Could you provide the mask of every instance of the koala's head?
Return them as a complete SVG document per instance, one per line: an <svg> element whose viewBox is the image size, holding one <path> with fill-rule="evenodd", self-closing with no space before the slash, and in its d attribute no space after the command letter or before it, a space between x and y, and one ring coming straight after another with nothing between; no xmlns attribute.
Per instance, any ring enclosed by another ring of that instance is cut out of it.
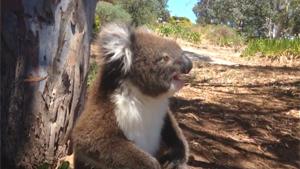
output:
<svg viewBox="0 0 300 169"><path fill-rule="evenodd" d="M134 29L126 25L120 24L110 24L105 26L100 33L100 45L101 51L104 57L104 70L102 73L102 84L105 90L112 90L118 87L123 81L128 81L140 90L143 94L154 97L165 94L172 95L182 87L185 84L181 78L181 74L187 74L192 68L192 62L184 55L182 50L176 42L162 38L144 29Z"/></svg>

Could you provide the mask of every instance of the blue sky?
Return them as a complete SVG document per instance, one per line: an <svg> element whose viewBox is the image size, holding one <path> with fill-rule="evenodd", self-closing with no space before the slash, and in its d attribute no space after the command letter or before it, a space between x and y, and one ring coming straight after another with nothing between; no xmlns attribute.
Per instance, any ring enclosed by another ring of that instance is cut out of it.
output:
<svg viewBox="0 0 300 169"><path fill-rule="evenodd" d="M194 6L197 2L199 0L168 0L168 8L172 16L184 16L188 18L193 22L195 23L196 21L196 17L192 10Z"/></svg>

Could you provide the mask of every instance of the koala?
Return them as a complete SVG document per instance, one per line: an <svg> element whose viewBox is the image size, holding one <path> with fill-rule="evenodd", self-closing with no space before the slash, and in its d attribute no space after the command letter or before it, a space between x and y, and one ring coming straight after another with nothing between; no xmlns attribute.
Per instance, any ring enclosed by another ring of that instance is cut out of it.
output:
<svg viewBox="0 0 300 169"><path fill-rule="evenodd" d="M169 98L184 86L184 82L182 79L182 74L188 74L192 68L192 62L184 55L182 50L176 42L162 38L142 28L134 28L125 24L112 23L103 27L97 42L102 60L101 70L99 71L97 79L93 85L84 109L73 129L72 138L74 146L75 164L75 169L181 169L186 168L186 164L188 157L188 145L186 139L169 109Z"/></svg>

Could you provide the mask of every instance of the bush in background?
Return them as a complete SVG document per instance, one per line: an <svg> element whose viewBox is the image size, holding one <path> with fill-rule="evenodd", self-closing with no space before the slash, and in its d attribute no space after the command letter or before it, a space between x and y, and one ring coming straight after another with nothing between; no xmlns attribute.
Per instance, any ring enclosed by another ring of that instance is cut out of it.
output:
<svg viewBox="0 0 300 169"><path fill-rule="evenodd" d="M184 27L180 25L167 23L165 24L161 24L158 26L156 31L161 35L166 37L170 37L170 36L175 38L179 38L185 40L186 40L193 43L198 44L201 42L201 37L199 33L198 32L194 32L189 28L191 27Z"/></svg>
<svg viewBox="0 0 300 169"><path fill-rule="evenodd" d="M207 42L213 45L221 46L234 47L240 46L244 44L244 39L236 30L225 25L211 25L201 26L197 25L192 28L193 32L197 32L201 34L203 39Z"/></svg>
<svg viewBox="0 0 300 169"><path fill-rule="evenodd" d="M139 26L147 24L152 24L156 22L158 18L167 18L168 12L166 9L167 1L165 0L119 0L115 3L118 4L130 14L132 18L132 22L135 26Z"/></svg>
<svg viewBox="0 0 300 169"><path fill-rule="evenodd" d="M184 20L178 21L174 21L174 17L172 17L169 22L171 23L159 24L157 27L157 32L164 36L169 37L169 36L182 39L197 44L203 43L208 44L219 46L234 47L239 47L243 45L244 43L244 38L234 29L224 25L209 25L203 26L197 25L193 25Z"/></svg>
<svg viewBox="0 0 300 169"><path fill-rule="evenodd" d="M185 28L190 28L193 24L188 18L184 17L172 16L169 20L168 22L171 24L176 25L178 25Z"/></svg>
<svg viewBox="0 0 300 169"><path fill-rule="evenodd" d="M108 22L112 22L116 21L125 22L127 23L131 21L131 15L119 5L114 5L110 3L101 1L97 3L95 14L95 20L93 28L94 28L94 32L98 32L100 28L100 26Z"/></svg>

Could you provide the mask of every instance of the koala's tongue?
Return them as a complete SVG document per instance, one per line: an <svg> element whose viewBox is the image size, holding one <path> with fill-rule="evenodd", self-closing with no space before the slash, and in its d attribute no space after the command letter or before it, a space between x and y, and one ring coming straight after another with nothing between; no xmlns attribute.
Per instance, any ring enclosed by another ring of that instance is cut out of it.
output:
<svg viewBox="0 0 300 169"><path fill-rule="evenodd" d="M181 80L180 77L180 75L179 74L175 74L173 77L174 80Z"/></svg>
<svg viewBox="0 0 300 169"><path fill-rule="evenodd" d="M184 85L184 81L181 79L179 74L177 74L173 76L173 81L176 91L180 90Z"/></svg>

